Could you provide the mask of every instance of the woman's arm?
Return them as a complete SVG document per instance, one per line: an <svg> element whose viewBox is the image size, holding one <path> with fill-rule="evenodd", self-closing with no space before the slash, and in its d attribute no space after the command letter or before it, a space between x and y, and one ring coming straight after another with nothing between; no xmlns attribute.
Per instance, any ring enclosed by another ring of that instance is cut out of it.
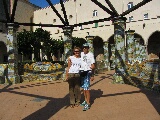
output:
<svg viewBox="0 0 160 120"><path fill-rule="evenodd" d="M68 73L71 66L71 60L72 59L68 58L68 65L66 71L66 80L68 80Z"/></svg>

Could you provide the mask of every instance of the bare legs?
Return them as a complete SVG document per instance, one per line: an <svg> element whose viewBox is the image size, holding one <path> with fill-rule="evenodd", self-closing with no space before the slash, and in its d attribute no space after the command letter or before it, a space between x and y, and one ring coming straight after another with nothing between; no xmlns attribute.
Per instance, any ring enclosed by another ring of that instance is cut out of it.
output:
<svg viewBox="0 0 160 120"><path fill-rule="evenodd" d="M84 94L85 100L89 106L90 103L90 91L88 90L83 90Z"/></svg>

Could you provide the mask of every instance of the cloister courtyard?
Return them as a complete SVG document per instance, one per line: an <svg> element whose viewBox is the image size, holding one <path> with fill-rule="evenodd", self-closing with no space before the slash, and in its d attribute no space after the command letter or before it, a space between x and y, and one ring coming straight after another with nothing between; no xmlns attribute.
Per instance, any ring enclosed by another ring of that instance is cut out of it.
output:
<svg viewBox="0 0 160 120"><path fill-rule="evenodd" d="M81 119L88 120L160 120L160 94L156 92L124 84L112 84L113 79L113 75L114 71L101 72L102 73L95 76L95 80L91 84L91 108L87 111L82 111L83 107L80 106L76 108L70 108L69 104L68 83L61 80L54 81L34 82L29 82L12 85L0 85L0 109L1 107L0 114L0 120L60 120L83 120ZM84 99L82 95L82 100Z"/></svg>

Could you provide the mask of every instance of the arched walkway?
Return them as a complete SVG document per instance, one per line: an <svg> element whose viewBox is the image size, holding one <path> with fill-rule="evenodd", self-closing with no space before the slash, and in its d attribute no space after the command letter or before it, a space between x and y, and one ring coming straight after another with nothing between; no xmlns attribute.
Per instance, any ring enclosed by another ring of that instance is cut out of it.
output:
<svg viewBox="0 0 160 120"><path fill-rule="evenodd" d="M93 39L93 41L94 55L97 61L99 61L101 55L102 56L104 53L104 47L103 49L104 44L103 39L101 37L97 36Z"/></svg>
<svg viewBox="0 0 160 120"><path fill-rule="evenodd" d="M94 55L96 62L96 66L97 70L103 69L104 67L104 65L102 61L104 60L104 47L103 49L104 44L103 39L101 37L97 36L95 36L93 40Z"/></svg>
<svg viewBox="0 0 160 120"><path fill-rule="evenodd" d="M4 42L0 41L0 64L8 62L7 61L7 48Z"/></svg>
<svg viewBox="0 0 160 120"><path fill-rule="evenodd" d="M149 59L160 59L160 31L156 31L153 33L152 34L149 38L148 41L147 49L149 57Z"/></svg>
<svg viewBox="0 0 160 120"><path fill-rule="evenodd" d="M136 33L135 32L134 37L135 39L139 39L140 46L141 45L145 45L145 44L144 40L140 34Z"/></svg>

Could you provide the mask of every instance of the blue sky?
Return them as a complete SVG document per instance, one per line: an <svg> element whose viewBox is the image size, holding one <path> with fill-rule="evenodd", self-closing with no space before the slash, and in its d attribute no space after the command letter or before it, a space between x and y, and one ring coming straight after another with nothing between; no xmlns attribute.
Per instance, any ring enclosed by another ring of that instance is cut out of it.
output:
<svg viewBox="0 0 160 120"><path fill-rule="evenodd" d="M30 2L34 4L43 8L49 6L48 2L45 0L29 0ZM54 4L59 3L60 0L52 0L50 1Z"/></svg>

